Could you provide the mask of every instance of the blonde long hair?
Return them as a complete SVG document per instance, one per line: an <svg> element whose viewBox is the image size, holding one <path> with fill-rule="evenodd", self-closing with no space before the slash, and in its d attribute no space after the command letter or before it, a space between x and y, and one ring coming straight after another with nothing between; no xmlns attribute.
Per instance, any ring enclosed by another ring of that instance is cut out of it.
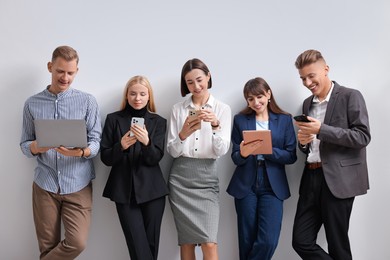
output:
<svg viewBox="0 0 390 260"><path fill-rule="evenodd" d="M127 97L128 91L130 87L136 84L140 84L144 86L148 89L149 95L149 100L147 104L147 110L154 113L156 112L156 108L154 100L153 91L150 83L148 79L144 76L137 75L129 79L127 83L126 84L123 94L122 102L121 103L120 110L124 110L126 107L128 103Z"/></svg>

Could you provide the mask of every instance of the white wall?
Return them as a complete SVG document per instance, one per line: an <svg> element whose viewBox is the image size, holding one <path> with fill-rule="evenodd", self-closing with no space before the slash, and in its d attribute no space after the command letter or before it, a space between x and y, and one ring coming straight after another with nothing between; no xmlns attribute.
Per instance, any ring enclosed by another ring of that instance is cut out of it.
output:
<svg viewBox="0 0 390 260"><path fill-rule="evenodd" d="M388 184L390 180L386 159L389 143L384 122L388 124L390 107L388 99L390 56L390 2L385 0L363 1L342 1L338 0L318 1L308 0L286 1L217 1L122 1L118 0L106 1L0 0L0 69L1 157L0 206L0 258L10 260L38 259L38 250L32 218L31 189L35 161L24 157L19 148L23 104L26 98L44 89L51 79L46 66L55 47L66 44L74 47L80 54L80 70L72 87L93 93L99 102L103 121L107 113L117 110L125 83L132 75L143 74L149 78L154 88L159 113L168 119L171 106L180 100L179 82L181 67L189 58L198 57L210 67L214 83L211 93L231 106L233 113L237 113L245 104L242 94L243 83L256 76L262 76L268 81L279 104L293 115L299 113L303 99L310 94L301 84L293 62L298 54L309 48L321 50L331 68L331 78L344 85L359 89L366 99L370 117L372 141L368 147L368 159L371 187L368 195L359 197L355 200L350 233L354 259L359 260L374 259L379 260L390 259L388 244L390 237L388 197ZM101 196L109 170L95 157L97 177L94 183L94 211L88 247L78 259L128 259L127 250L113 203ZM236 221L233 199L224 192L234 169L229 154L219 160L221 211L219 238L220 260L238 260ZM274 259L299 259L291 247L291 232L303 162L303 156L299 153L299 161L287 168L292 197L286 201L281 238ZM179 260L175 229L170 208L167 202L161 233L160 260ZM162 161L164 172L168 172L171 159L167 154ZM324 236L321 232L320 243L324 245Z"/></svg>

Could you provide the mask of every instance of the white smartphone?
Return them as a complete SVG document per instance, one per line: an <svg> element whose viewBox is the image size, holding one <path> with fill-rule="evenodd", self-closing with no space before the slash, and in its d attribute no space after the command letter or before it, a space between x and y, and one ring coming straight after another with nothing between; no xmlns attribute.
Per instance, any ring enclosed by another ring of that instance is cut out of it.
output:
<svg viewBox="0 0 390 260"><path fill-rule="evenodd" d="M131 126L136 125L140 126L141 127L145 126L144 125L144 118L138 117L132 117L131 122ZM130 136L133 136L134 135L132 131L130 131Z"/></svg>

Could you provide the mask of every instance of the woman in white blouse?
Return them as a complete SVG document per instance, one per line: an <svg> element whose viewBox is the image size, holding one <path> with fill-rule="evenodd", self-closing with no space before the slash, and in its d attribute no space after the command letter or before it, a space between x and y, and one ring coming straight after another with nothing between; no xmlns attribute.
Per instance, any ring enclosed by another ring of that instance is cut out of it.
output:
<svg viewBox="0 0 390 260"><path fill-rule="evenodd" d="M209 90L212 86L211 75L206 65L200 59L190 59L183 65L181 76L181 93L183 97L190 94L185 100L174 105L171 113L167 143L167 151L174 158L171 169L168 182L170 192L169 199L178 234L178 243L180 247L181 260L195 260L195 246L200 244L205 260L213 260L218 259L217 242L217 237L219 218L219 183L217 174L216 159L227 153L230 143L231 111L229 106L217 100L210 94Z"/></svg>

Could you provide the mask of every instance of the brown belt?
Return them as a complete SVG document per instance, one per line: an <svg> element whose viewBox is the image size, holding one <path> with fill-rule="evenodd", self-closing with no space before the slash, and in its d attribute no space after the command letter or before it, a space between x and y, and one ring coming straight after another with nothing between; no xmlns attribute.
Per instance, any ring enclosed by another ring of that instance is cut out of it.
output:
<svg viewBox="0 0 390 260"><path fill-rule="evenodd" d="M314 170L322 167L322 166L321 162L317 162L313 163L306 163L306 168L312 170Z"/></svg>

